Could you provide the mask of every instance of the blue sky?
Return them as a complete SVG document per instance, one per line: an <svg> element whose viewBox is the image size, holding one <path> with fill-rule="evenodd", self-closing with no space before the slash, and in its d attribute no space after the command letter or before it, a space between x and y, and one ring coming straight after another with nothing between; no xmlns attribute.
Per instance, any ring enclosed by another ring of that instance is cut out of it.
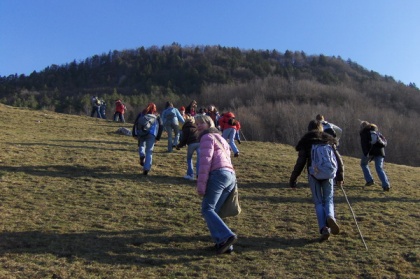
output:
<svg viewBox="0 0 420 279"><path fill-rule="evenodd" d="M345 60L350 59L369 70L375 71L382 75L392 76L398 81L405 83L414 82L420 87L420 0L414 0L266 0L189 0L0 0L0 76L6 76L17 73L27 75L34 71L40 71L53 64L60 65L115 50L134 49L142 46L146 47L169 45L175 42L183 46L206 45L219 45L244 49L290 51L303 51L308 55L316 55L339 56Z"/></svg>

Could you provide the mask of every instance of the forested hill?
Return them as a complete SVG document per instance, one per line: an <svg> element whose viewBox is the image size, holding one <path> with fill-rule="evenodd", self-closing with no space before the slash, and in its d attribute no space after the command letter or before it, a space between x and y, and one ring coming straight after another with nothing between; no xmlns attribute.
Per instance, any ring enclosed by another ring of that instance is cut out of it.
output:
<svg viewBox="0 0 420 279"><path fill-rule="evenodd" d="M420 92L415 84L406 85L389 76L384 76L374 71L370 71L353 61L322 55L308 55L301 51L251 50L218 46L202 46L182 47L175 43L169 46L143 48L110 52L106 54L95 55L82 61L74 61L64 65L52 65L39 72L34 72L28 76L18 75L0 77L0 102L8 105L50 110L65 113L85 115L90 113L90 99L94 94L105 100L108 105L107 114L112 115L114 111L114 101L120 97L129 108L125 119L132 121L136 114L150 101L156 102L160 111L167 100L172 101L177 106L186 105L194 98L201 107L213 104L221 111L233 110L241 120L244 135L248 140L275 141L294 145L305 130L309 121L318 113L325 114L326 118L344 129L341 150L348 155L359 156L358 130L359 120L367 120L377 124L390 140L389 157L391 161L402 164L420 165L420 156L412 156L413 148L417 155L420 148L416 139L420 137L419 115L420 107ZM405 134L410 129L410 136Z"/></svg>

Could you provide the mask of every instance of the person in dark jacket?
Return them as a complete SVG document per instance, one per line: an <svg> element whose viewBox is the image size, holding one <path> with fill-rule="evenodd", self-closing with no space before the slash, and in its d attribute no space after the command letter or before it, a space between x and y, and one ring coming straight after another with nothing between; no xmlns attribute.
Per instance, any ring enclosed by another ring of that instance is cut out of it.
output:
<svg viewBox="0 0 420 279"><path fill-rule="evenodd" d="M183 178L190 180L194 180L194 174L192 158L195 151L197 156L196 165L196 175L198 175L199 167L199 148L200 144L199 139L199 133L193 117L189 115L185 115L185 122L182 128L182 135L179 143L176 147L177 151L178 150L188 144L187 155L187 173Z"/></svg>
<svg viewBox="0 0 420 279"><path fill-rule="evenodd" d="M385 155L385 148L376 144L371 144L372 140L371 133L373 131L378 131L378 127L374 124L370 123L366 121L362 121L360 125L360 133L361 145L363 153L363 156L360 163L366 183L365 186L371 186L375 184L371 173L368 165L370 161L374 160L377 174L382 183L382 187L384 191L389 191L390 187L389 181L383 167Z"/></svg>
<svg viewBox="0 0 420 279"><path fill-rule="evenodd" d="M336 148L337 141L334 137L324 132L321 122L314 120L310 122L308 129L309 131L301 138L296 147L296 151L298 151L298 157L290 178L289 183L290 187L295 188L297 187L297 179L302 172L306 165L308 176L308 180L312 194L312 198L315 205L315 210L318 222L319 230L321 234L321 241L329 239L330 233L335 234L339 234L339 227L336 222L335 216L333 198L334 186L334 179L317 180L316 178L309 174L309 167L311 164L311 153L312 145L317 144L330 144L334 151L338 166L335 179L338 185L342 186L344 178L344 167L342 159Z"/></svg>

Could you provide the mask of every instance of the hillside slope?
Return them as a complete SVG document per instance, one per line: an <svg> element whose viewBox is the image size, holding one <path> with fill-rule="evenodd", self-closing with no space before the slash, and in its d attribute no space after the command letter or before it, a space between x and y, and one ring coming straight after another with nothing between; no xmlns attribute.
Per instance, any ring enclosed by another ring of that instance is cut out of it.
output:
<svg viewBox="0 0 420 279"><path fill-rule="evenodd" d="M232 255L215 256L207 229L199 212L200 201L195 192L194 183L184 180L186 149L166 154L166 137L156 146L152 171L148 177L141 176L136 143L133 138L114 133L122 124L93 118L10 107L0 104L0 185L1 189L0 278L221 278L308 278L328 276L334 278L417 278L419 270L419 191L420 168L386 163L385 168L392 185L391 192L382 192L380 185L365 189L358 158L344 157L346 174L344 190L357 216L357 221L369 250L364 247L342 191L335 189L336 216L343 232L324 243L318 243L316 218L304 175L299 178L299 189L293 190L288 187L288 179L297 155L292 146L280 144L244 141L240 146L241 156L233 159L237 174L243 213L237 218L232 218L227 221L240 238ZM128 122L125 127L132 128Z"/></svg>

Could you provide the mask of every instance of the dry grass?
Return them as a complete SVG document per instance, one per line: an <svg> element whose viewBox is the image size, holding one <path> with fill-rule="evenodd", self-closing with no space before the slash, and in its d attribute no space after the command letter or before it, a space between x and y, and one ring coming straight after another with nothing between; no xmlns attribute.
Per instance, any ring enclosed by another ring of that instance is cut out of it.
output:
<svg viewBox="0 0 420 279"><path fill-rule="evenodd" d="M238 218L229 218L228 223L240 238L232 255L216 256L205 224L199 213L200 201L195 193L194 184L181 178L185 173L185 149L170 154L165 153L166 141L162 140L155 149L153 169L148 177L141 175L135 141L130 137L115 134L120 124L92 118L13 108L0 104L1 141L0 168L1 205L0 244L0 278L323 278L419 278L419 168L390 164L385 164L392 186L392 191L383 193L379 185L365 189L358 158L344 157L346 168L345 191L357 216L357 220L369 249L365 249L341 189L336 189L335 200L337 218L343 232L324 243L318 243L316 219L309 191L302 176L298 190L289 189L287 182L297 156L293 147L279 144L255 142L244 142L239 146L242 156L233 159L237 172L243 212Z"/></svg>

